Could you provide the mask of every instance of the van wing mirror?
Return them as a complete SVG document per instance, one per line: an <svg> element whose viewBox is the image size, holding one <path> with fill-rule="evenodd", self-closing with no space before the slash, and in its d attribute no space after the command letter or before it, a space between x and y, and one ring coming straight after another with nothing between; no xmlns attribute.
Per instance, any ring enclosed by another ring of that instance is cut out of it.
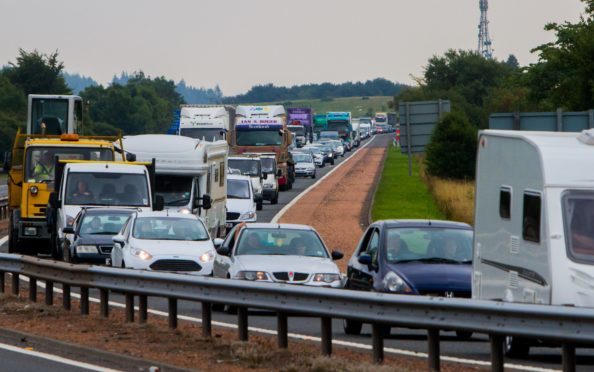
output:
<svg viewBox="0 0 594 372"><path fill-rule="evenodd" d="M123 235L119 234L112 237L112 241L119 244L123 247L125 244L125 239Z"/></svg>
<svg viewBox="0 0 594 372"><path fill-rule="evenodd" d="M211 197L207 194L204 194L202 198L202 208L206 210L211 209L212 205L212 201Z"/></svg>
<svg viewBox="0 0 594 372"><path fill-rule="evenodd" d="M74 234L75 232L74 228L70 226L68 227L64 227L62 230L63 233L66 234Z"/></svg>
<svg viewBox="0 0 594 372"><path fill-rule="evenodd" d="M215 248L216 249L218 250L222 245L224 241L224 240L220 238L217 238L213 239L213 244Z"/></svg>
<svg viewBox="0 0 594 372"><path fill-rule="evenodd" d="M217 254L221 255L222 256L229 256L230 251L228 247L224 246L220 246L222 247L217 248Z"/></svg>
<svg viewBox="0 0 594 372"><path fill-rule="evenodd" d="M125 157L127 162L135 162L137 158L135 154L127 152L126 153Z"/></svg>
<svg viewBox="0 0 594 372"><path fill-rule="evenodd" d="M358 261L360 264L370 266L372 263L372 258L369 254L365 253L358 257Z"/></svg>

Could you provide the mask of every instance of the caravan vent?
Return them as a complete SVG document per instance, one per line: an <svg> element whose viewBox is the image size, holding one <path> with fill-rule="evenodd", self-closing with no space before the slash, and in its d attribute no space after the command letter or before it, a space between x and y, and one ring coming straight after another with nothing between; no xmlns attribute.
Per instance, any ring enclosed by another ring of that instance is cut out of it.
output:
<svg viewBox="0 0 594 372"><path fill-rule="evenodd" d="M519 285L518 273L514 271L510 271L509 274L509 287L512 288L517 288Z"/></svg>
<svg viewBox="0 0 594 372"><path fill-rule="evenodd" d="M511 236L510 239L510 253L514 254L518 254L519 252L519 248L520 242L518 237L516 236Z"/></svg>

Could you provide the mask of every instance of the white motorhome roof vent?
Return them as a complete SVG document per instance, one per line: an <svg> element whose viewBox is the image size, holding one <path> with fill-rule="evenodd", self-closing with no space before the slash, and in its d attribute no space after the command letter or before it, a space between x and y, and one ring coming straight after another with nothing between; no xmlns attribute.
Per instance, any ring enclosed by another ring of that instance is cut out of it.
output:
<svg viewBox="0 0 594 372"><path fill-rule="evenodd" d="M590 129L586 130L583 130L578 137L578 140L583 143L587 145L594 145L594 129Z"/></svg>

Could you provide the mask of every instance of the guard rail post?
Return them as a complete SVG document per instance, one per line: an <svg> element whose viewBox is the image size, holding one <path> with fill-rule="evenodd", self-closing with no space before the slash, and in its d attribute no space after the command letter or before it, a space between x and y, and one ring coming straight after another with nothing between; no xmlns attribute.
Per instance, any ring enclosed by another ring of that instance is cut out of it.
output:
<svg viewBox="0 0 594 372"><path fill-rule="evenodd" d="M176 329L178 324L177 321L177 312L178 314L177 307L177 299L175 298L170 298L172 297L168 298L168 320L169 328L172 329Z"/></svg>
<svg viewBox="0 0 594 372"><path fill-rule="evenodd" d="M328 317L321 317L321 343L322 355L326 356L330 356L332 353L332 318Z"/></svg>
<svg viewBox="0 0 594 372"><path fill-rule="evenodd" d="M283 312L277 312L277 330L278 348L288 348L288 321L287 314Z"/></svg>
<svg viewBox="0 0 594 372"><path fill-rule="evenodd" d="M433 329L428 329L427 338L428 336L428 363L429 371L440 371L440 352L439 333L439 329L431 328Z"/></svg>
<svg viewBox="0 0 594 372"><path fill-rule="evenodd" d="M148 300L146 295L139 295L139 323L143 324L147 322L148 314L148 310L147 312L148 306Z"/></svg>
<svg viewBox="0 0 594 372"><path fill-rule="evenodd" d="M382 364L384 360L384 346L383 329L387 326L375 323L372 326L372 344L373 358L373 362L377 364Z"/></svg>
<svg viewBox="0 0 594 372"><path fill-rule="evenodd" d="M14 296L18 296L19 294L19 274L17 273L12 273L11 278L12 278L11 287L12 293Z"/></svg>
<svg viewBox="0 0 594 372"><path fill-rule="evenodd" d="M134 295L130 293L126 293L125 296L125 318L126 322L133 323L134 321Z"/></svg>
<svg viewBox="0 0 594 372"><path fill-rule="evenodd" d="M238 324L238 336L240 341L248 341L248 312L246 307L242 306L241 306L237 308Z"/></svg>
<svg viewBox="0 0 594 372"><path fill-rule="evenodd" d="M5 273L4 271L0 271L0 294L6 293L5 292Z"/></svg>
<svg viewBox="0 0 594 372"><path fill-rule="evenodd" d="M48 306L52 306L53 304L53 282L51 281L46 281L45 292L45 304Z"/></svg>
<svg viewBox="0 0 594 372"><path fill-rule="evenodd" d="M576 364L575 345L568 343L563 343L562 348L562 367L564 372L576 372Z"/></svg>
<svg viewBox="0 0 594 372"><path fill-rule="evenodd" d="M210 302L202 302L201 304L202 318L202 336L205 338L210 338L212 335L212 307Z"/></svg>
<svg viewBox="0 0 594 372"><path fill-rule="evenodd" d="M101 288L100 291L100 315L105 318L109 318L109 293L108 289Z"/></svg>
<svg viewBox="0 0 594 372"><path fill-rule="evenodd" d="M63 283L62 285L63 295L62 293L63 303L63 308L66 310L71 310L71 286L68 284Z"/></svg>
<svg viewBox="0 0 594 372"><path fill-rule="evenodd" d="M504 357L503 348L504 336L497 334L490 334L491 360L491 370L494 372L504 372Z"/></svg>
<svg viewBox="0 0 594 372"><path fill-rule="evenodd" d="M80 287L80 311L82 315L88 315L89 313L89 288L84 286Z"/></svg>
<svg viewBox="0 0 594 372"><path fill-rule="evenodd" d="M29 301L35 303L37 300L37 279L33 277L30 277L29 280Z"/></svg>

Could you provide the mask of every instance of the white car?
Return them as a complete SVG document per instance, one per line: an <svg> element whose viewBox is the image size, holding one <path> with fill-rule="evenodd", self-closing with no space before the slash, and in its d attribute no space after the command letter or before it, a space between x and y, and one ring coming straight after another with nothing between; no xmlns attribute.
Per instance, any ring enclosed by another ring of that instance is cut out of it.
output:
<svg viewBox="0 0 594 372"><path fill-rule="evenodd" d="M229 231L232 227L241 222L256 222L257 218L256 205L251 181L249 176L238 175L234 174L228 174L227 181L227 195L226 206L227 210L226 221L226 227Z"/></svg>
<svg viewBox="0 0 594 372"><path fill-rule="evenodd" d="M208 275L212 273L213 260L215 256L214 245L202 220L195 215L172 212L135 212L126 222L119 234L113 237L114 245L111 254L111 265L115 267L188 273L199 275Z"/></svg>
<svg viewBox="0 0 594 372"><path fill-rule="evenodd" d="M314 162L313 156L309 153L293 153L293 159L295 163L295 172L297 176L311 177L312 179L316 178L316 165Z"/></svg>
<svg viewBox="0 0 594 372"><path fill-rule="evenodd" d="M334 261L343 257L343 253L335 251L330 253L316 231L310 226L300 225L264 223L238 224L217 249L217 253L213 265L213 277L266 282L275 282L313 286L339 288L344 287L344 279Z"/></svg>
<svg viewBox="0 0 594 372"><path fill-rule="evenodd" d="M228 158L228 168L231 170L239 170L242 175L250 176L257 209L258 210L262 210L263 204L263 189L262 164L259 156L247 156L234 156Z"/></svg>

